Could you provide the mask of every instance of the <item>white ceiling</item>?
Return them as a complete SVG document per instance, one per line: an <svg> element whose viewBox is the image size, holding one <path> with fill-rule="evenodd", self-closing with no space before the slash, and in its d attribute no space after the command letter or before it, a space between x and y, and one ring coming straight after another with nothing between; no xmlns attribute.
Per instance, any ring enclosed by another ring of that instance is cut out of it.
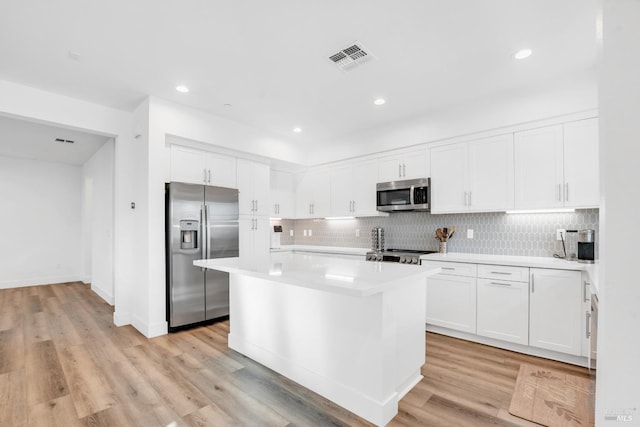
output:
<svg viewBox="0 0 640 427"><path fill-rule="evenodd" d="M268 131L290 141L317 142L395 122L504 93L525 92L547 81L560 80L577 73L596 72L596 0L266 0L182 0L114 0L108 1L66 0L47 1L3 0L0 5L0 78L130 111L149 95L188 105ZM330 63L327 56L357 40L377 58L349 72L342 72ZM510 55L524 46L534 50L531 58L516 62ZM173 89L180 83L191 87L189 94L180 94ZM382 96L389 102L380 108L373 105L373 99ZM304 128L302 134L292 134L293 126ZM70 59L69 50L81 55L78 60Z"/></svg>
<svg viewBox="0 0 640 427"><path fill-rule="evenodd" d="M78 131L6 117L0 116L0 156L13 157L78 165L84 163L110 138ZM54 141L58 138L75 142L73 143Z"/></svg>

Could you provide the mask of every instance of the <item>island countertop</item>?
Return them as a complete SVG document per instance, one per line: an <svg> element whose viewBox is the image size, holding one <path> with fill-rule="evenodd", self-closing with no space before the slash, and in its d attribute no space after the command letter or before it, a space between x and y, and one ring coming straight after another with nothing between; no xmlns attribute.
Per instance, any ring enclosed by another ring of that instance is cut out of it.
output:
<svg viewBox="0 0 640 427"><path fill-rule="evenodd" d="M227 258L200 260L194 261L194 265L205 268L228 272L312 289L355 296L367 296L386 291L402 285L403 280L429 276L438 273L440 269L416 265L410 265L391 263L373 262L364 260L346 259L324 255L292 253L273 253L262 262L253 260L244 260L240 258Z"/></svg>

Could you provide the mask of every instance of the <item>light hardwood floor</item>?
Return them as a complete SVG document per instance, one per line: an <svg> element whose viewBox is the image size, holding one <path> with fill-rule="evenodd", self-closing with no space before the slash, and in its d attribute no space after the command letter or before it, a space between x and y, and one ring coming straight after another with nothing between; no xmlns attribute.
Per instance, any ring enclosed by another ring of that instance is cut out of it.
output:
<svg viewBox="0 0 640 427"><path fill-rule="evenodd" d="M369 423L308 390L241 355L227 348L228 321L147 340L130 326L116 328L112 322L113 309L80 282L0 290L0 426L231 426L363 426ZM508 409L520 362L531 363L587 377L588 373L585 369L428 333L426 362L421 371L425 377L400 403L399 413L389 425L396 426L435 426L536 425L509 415Z"/></svg>

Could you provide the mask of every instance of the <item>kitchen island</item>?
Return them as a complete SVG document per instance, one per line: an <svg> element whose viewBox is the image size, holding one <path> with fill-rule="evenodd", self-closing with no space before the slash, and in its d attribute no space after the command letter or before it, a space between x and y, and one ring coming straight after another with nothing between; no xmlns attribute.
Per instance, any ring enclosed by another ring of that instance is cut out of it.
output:
<svg viewBox="0 0 640 427"><path fill-rule="evenodd" d="M377 425L385 425L396 415L399 400L422 379L420 371L425 359L425 278L440 271L419 266L346 259L323 255L275 253L261 262L236 258L194 261L197 266L230 273L230 320L229 347L276 371Z"/></svg>

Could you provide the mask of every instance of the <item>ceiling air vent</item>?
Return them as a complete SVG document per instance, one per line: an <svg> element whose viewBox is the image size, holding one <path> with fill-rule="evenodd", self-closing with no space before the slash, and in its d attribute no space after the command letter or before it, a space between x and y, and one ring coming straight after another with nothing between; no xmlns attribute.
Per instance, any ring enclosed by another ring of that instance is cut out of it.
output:
<svg viewBox="0 0 640 427"><path fill-rule="evenodd" d="M361 43L356 42L351 45L329 56L329 60L338 66L341 70L346 71L353 69L356 66L373 58L370 52L363 47Z"/></svg>
<svg viewBox="0 0 640 427"><path fill-rule="evenodd" d="M62 138L56 138L55 140L56 142L60 142L72 144L76 142L72 140L60 139Z"/></svg>

